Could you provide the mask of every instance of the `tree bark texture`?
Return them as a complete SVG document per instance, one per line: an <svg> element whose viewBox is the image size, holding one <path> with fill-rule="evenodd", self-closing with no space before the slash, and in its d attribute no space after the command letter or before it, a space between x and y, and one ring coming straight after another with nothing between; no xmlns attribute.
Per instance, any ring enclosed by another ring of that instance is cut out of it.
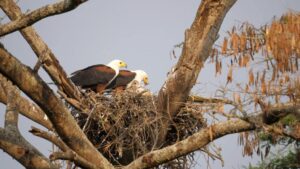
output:
<svg viewBox="0 0 300 169"><path fill-rule="evenodd" d="M19 95L19 91L14 87L10 85L9 90L7 95L8 99L7 100L7 107L5 115L5 128L0 128L0 148L2 149L18 161L27 168L32 168L53 169L58 169L58 166L54 165L33 146L25 140L19 132L18 127L18 104L17 100L13 99L18 95Z"/></svg>
<svg viewBox="0 0 300 169"><path fill-rule="evenodd" d="M90 161L95 164L101 168L114 168L97 150L90 142L87 138L74 119L69 111L65 106L63 102L59 99L49 87L39 76L28 67L24 65L18 60L9 53L2 47L0 49L0 73L4 74L8 78L15 84L34 101L42 108L47 115L54 126L55 130L63 141L73 150L79 155Z"/></svg>
<svg viewBox="0 0 300 169"><path fill-rule="evenodd" d="M139 169L155 167L156 166L172 160L179 157L198 150L206 145L212 141L223 136L234 133L252 130L254 130L255 126L245 121L238 119L234 119L236 120L231 120L223 122L218 123L207 128L203 129L189 137L173 145L151 152L140 157L124 168L129 169Z"/></svg>
<svg viewBox="0 0 300 169"><path fill-rule="evenodd" d="M37 123L41 125L49 130L53 130L53 127L50 121L45 118L45 114L46 115L40 108L40 107L35 104L31 102L27 99L19 95L17 95L13 98L18 102L17 107L17 109L21 114ZM9 92L9 88L17 88L11 84L1 73L0 75L0 102L4 103L2 104L7 104L7 97Z"/></svg>
<svg viewBox="0 0 300 169"><path fill-rule="evenodd" d="M10 130L0 129L0 148L2 149L12 157L22 164L25 167L31 169L41 168L42 169L58 169L58 167L51 163L49 159L44 156L34 147L23 138L18 131L14 130Z"/></svg>
<svg viewBox="0 0 300 169"><path fill-rule="evenodd" d="M199 8L195 19L191 27L185 31L185 39L181 56L178 62L175 67L171 70L165 83L159 92L159 103L158 107L161 112L167 113L174 117L180 108L186 101L189 95L190 91L195 84L198 77L200 71L204 63L208 57L213 44L217 38L220 27L225 16L228 10L232 7L236 0L203 0Z"/></svg>
<svg viewBox="0 0 300 169"><path fill-rule="evenodd" d="M76 86L67 78L67 75L50 49L36 32L33 27L30 26L20 30L20 32L31 47L39 59L39 62L42 62L44 68L51 78L60 89L65 92L68 96L77 100L80 100L80 93ZM20 9L14 1L15 0L1 0L0 2L0 6L1 8L11 20L16 20L22 17L23 15Z"/></svg>
<svg viewBox="0 0 300 169"><path fill-rule="evenodd" d="M186 30L184 43L182 53L176 66L170 71L166 81L160 90L158 96L158 111L166 118L163 118L165 126L162 127L158 142L158 147L162 147L169 125L168 120L178 113L180 108L184 105L188 98L190 91L195 84L201 69L204 63L208 57L213 44L217 38L219 29L228 10L232 7L236 0L203 0L199 7L194 21L190 28Z"/></svg>

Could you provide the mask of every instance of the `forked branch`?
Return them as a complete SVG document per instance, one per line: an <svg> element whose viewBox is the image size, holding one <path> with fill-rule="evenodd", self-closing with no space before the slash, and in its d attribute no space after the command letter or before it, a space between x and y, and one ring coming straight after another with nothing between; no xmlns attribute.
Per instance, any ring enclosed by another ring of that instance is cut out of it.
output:
<svg viewBox="0 0 300 169"><path fill-rule="evenodd" d="M209 56L210 51L214 43L217 38L220 27L225 16L228 10L232 7L236 0L202 0L197 12L196 17L193 23L190 28L186 30L185 35L185 39L183 46L182 53L175 67L170 71L166 81L160 90L158 96L158 111L167 117L174 117L187 100L189 95L190 91L195 84L198 77L200 71L204 63ZM168 126L169 124L167 120L163 123L167 125L161 130L160 136L161 140L157 141L159 146L163 145L167 131Z"/></svg>
<svg viewBox="0 0 300 169"><path fill-rule="evenodd" d="M74 85L67 77L67 75L50 49L36 32L33 27L29 26L20 30L21 33L25 39L31 47L39 59L39 61L43 63L42 65L51 78L58 87L60 89L65 92L68 96L77 100L80 100L80 93L78 89ZM23 17L23 15L20 9L14 1L15 0L0 0L0 6L1 8L11 20L17 20ZM72 0L68 0L61 3L67 3L64 5L71 4L78 4L85 1L83 0L76 1Z"/></svg>
<svg viewBox="0 0 300 169"><path fill-rule="evenodd" d="M64 160L68 160L74 162L76 165L84 168L93 169L97 168L97 167L85 159L81 157L69 148L59 137L54 134L44 131L34 127L32 127L32 129L28 132L30 132L36 136L43 138L49 141L57 146L62 151L56 152L50 155L50 159L53 160L57 160L59 159Z"/></svg>
<svg viewBox="0 0 300 169"><path fill-rule="evenodd" d="M18 115L17 106L18 102L13 98L18 95L19 95L15 87L10 87L8 95L7 108L5 118L5 128L0 128L0 148L11 156L19 162L26 168L33 168L54 169L58 169L58 166L54 165L33 146L23 138L18 129Z"/></svg>
<svg viewBox="0 0 300 169"><path fill-rule="evenodd" d="M15 84L44 110L59 136L66 144L69 147L75 152L100 168L113 168L112 164L105 159L90 142L77 124L75 120L69 111L65 106L63 102L59 99L45 82L31 69L23 64L4 49L3 45L0 49L0 73L3 74Z"/></svg>
<svg viewBox="0 0 300 169"><path fill-rule="evenodd" d="M31 102L27 99L23 97L20 95L16 95L15 94L14 99L18 104L16 105L19 112L26 117L43 126L49 130L53 130L53 127L50 121L48 119L47 121L46 115L37 105ZM6 104L8 103L7 99L8 100L7 96L8 96L10 88L16 88L16 87L12 85L12 83L1 74L0 75L0 102L4 103L2 104Z"/></svg>

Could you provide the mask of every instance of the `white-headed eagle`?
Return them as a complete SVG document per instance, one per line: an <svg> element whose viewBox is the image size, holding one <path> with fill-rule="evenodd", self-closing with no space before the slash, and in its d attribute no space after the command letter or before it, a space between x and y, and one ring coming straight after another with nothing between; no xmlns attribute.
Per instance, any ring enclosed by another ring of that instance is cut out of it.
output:
<svg viewBox="0 0 300 169"><path fill-rule="evenodd" d="M118 75L107 87L107 89L112 89L116 91L121 91L131 87L134 85L136 86L140 86L143 84L141 84L143 81L146 86L149 82L148 76L146 72L142 70L128 71L130 70L120 70L119 74Z"/></svg>
<svg viewBox="0 0 300 169"><path fill-rule="evenodd" d="M118 60L113 60L106 65L100 64L95 65L76 71L75 72L71 74L71 79L76 86L79 86L84 89L90 89L96 92L101 93L102 93L107 86L118 76L120 68L127 67L127 65L124 61Z"/></svg>

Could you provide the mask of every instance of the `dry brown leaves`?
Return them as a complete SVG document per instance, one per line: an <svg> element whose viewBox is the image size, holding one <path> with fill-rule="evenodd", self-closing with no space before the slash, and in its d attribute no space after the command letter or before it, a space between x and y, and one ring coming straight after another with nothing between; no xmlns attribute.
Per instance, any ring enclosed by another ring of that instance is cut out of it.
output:
<svg viewBox="0 0 300 169"><path fill-rule="evenodd" d="M254 96L264 100L278 103L288 96L288 101L299 102L299 91L300 85L298 81L300 73L299 69L300 49L300 13L289 12L278 19L275 19L269 24L260 28L256 28L247 22L238 27L233 27L231 31L228 31L228 36L224 38L221 46L212 48L211 59L215 65L215 69L216 75L222 74L222 64L230 65L228 71L226 84L233 83L233 82L240 83L238 78L232 75L236 72L245 67L248 71L248 82L245 82L245 89L238 92Z"/></svg>

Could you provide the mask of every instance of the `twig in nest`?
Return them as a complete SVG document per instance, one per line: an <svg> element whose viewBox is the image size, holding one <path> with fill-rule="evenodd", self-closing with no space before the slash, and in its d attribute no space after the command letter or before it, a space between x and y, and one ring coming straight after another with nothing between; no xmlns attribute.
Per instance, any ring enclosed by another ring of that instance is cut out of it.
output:
<svg viewBox="0 0 300 169"><path fill-rule="evenodd" d="M90 112L87 119L85 124L84 125L82 129L85 134L88 125L90 124L92 115L93 115L94 111L98 104L95 104L93 108Z"/></svg>
<svg viewBox="0 0 300 169"><path fill-rule="evenodd" d="M59 90L58 89L58 94L60 94L66 101L67 102L74 107L79 110L83 112L82 113L86 112L87 111L81 103L76 100L72 98L67 97L67 96L63 91Z"/></svg>

